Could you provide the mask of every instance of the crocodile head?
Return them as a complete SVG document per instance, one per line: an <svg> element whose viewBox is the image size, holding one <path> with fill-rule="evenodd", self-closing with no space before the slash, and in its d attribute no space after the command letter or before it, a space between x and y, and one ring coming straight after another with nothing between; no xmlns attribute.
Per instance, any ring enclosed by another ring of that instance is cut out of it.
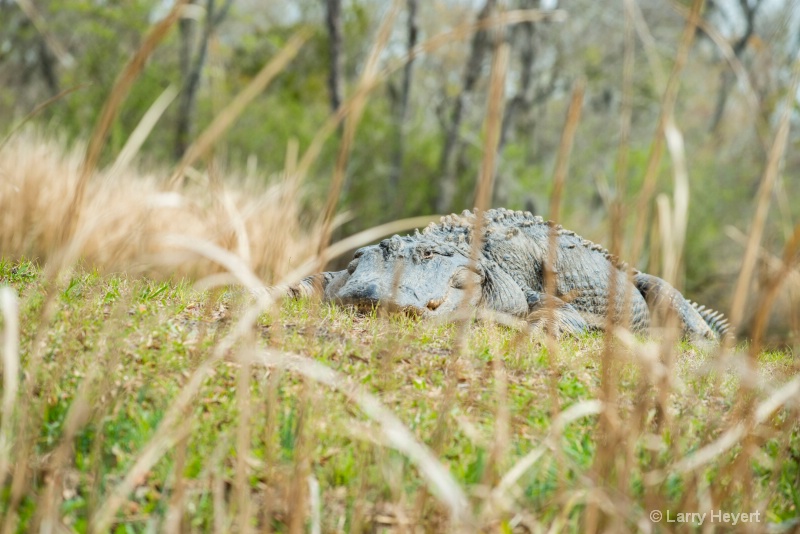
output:
<svg viewBox="0 0 800 534"><path fill-rule="evenodd" d="M349 275L346 280L335 292L334 298L340 302L367 309L380 304L392 310L423 316L436 316L449 314L464 307L468 309L478 305L481 300L485 275L481 266L472 264L468 258L455 247L418 236L410 237L395 236L376 245L364 247L357 251L347 269Z"/></svg>

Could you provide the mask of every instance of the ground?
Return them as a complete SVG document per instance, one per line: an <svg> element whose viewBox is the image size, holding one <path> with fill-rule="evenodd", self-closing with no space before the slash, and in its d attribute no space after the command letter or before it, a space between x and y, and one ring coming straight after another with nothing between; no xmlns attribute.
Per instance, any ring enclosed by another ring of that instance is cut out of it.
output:
<svg viewBox="0 0 800 534"><path fill-rule="evenodd" d="M540 336L489 323L441 324L375 312L366 315L310 300L288 301L259 316L255 329L224 350L219 348L253 299L236 287L202 292L185 283L151 281L78 270L52 282L34 263L1 261L0 284L10 286L19 297L20 371L13 418L3 412L2 423L11 442L9 476L0 481L0 512L22 532L51 516L70 531L87 532L90 523L110 513L106 525L115 532L240 530L242 522L276 531L362 532L462 530L451 516L448 497L435 487L432 471L406 450L402 429L452 477L467 500L468 527L495 532L523 532L556 529L673 530L668 518L711 509L730 513L759 512L758 530L796 524L800 512L800 432L796 406L778 407L732 445L714 451L706 462L685 469L697 453L758 416L752 415L798 372L796 359L790 352L763 352L748 370L746 344L727 360L715 348L683 344L662 353L654 340L615 338L609 353L602 333L550 343ZM325 380L314 378L311 361L336 371ZM307 371L273 365L277 358L289 358ZM614 408L597 416L599 399L607 399ZM268 366L255 357L265 354L274 357ZM652 520L654 509L664 514L661 521ZM386 411L369 409L374 400ZM388 410L398 421L382 417Z"/></svg>

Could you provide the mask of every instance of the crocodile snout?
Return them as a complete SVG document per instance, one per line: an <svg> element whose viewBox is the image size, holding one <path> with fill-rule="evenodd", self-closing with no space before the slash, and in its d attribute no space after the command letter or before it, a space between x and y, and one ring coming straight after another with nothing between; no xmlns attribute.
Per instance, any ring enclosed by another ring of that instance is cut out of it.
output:
<svg viewBox="0 0 800 534"><path fill-rule="evenodd" d="M363 282L355 280L351 280L338 291L336 296L341 303L355 306L361 309L368 309L380 305L390 311L405 313L414 316L421 316L431 312L437 308L440 301L433 299L429 302L420 300L412 288L402 285L393 291L386 291L378 281Z"/></svg>
<svg viewBox="0 0 800 534"><path fill-rule="evenodd" d="M345 286L340 289L337 295L340 300L344 303L355 304L377 304L381 297L380 291L377 283L373 282L361 283L356 283L348 282Z"/></svg>

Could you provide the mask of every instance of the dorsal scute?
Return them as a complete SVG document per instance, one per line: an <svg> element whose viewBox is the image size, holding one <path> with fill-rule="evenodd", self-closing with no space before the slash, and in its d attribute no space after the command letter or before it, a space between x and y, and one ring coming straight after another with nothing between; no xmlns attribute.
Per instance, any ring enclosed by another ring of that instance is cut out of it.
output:
<svg viewBox="0 0 800 534"><path fill-rule="evenodd" d="M605 248L589 240L583 238L574 232L564 228L559 224L546 220L527 211L515 211L502 208L496 208L485 211L483 215L484 219L483 232L485 236L500 235L507 238L513 235L512 227L516 229L541 225L555 229L559 236L574 237L580 245L594 252L598 252L619 269L625 271L629 269L628 264L612 254ZM472 234L475 224L475 211L465 210L458 214L454 214L443 216L439 224L431 223L423 230L422 235L455 243L461 252L468 253L464 247L470 246L472 241ZM488 239L484 246L488 246ZM639 271L634 269L634 274Z"/></svg>
<svg viewBox="0 0 800 534"><path fill-rule="evenodd" d="M735 331L724 314L718 311L710 309L705 306L700 305L693 301L687 299L687 301L698 313L719 338L723 338L727 335L735 335Z"/></svg>

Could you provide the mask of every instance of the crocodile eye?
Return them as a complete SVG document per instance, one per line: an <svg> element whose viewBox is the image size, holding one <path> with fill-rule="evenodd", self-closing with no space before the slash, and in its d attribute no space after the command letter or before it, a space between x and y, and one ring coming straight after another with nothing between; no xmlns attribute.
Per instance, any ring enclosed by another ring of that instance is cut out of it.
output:
<svg viewBox="0 0 800 534"><path fill-rule="evenodd" d="M358 259L360 255L357 255L355 259L354 259L348 264L347 269L347 270L349 274L353 274L357 267L359 262L359 259Z"/></svg>
<svg viewBox="0 0 800 534"><path fill-rule="evenodd" d="M435 253L431 250L425 250L420 254L421 259L426 260L433 258L434 254Z"/></svg>

